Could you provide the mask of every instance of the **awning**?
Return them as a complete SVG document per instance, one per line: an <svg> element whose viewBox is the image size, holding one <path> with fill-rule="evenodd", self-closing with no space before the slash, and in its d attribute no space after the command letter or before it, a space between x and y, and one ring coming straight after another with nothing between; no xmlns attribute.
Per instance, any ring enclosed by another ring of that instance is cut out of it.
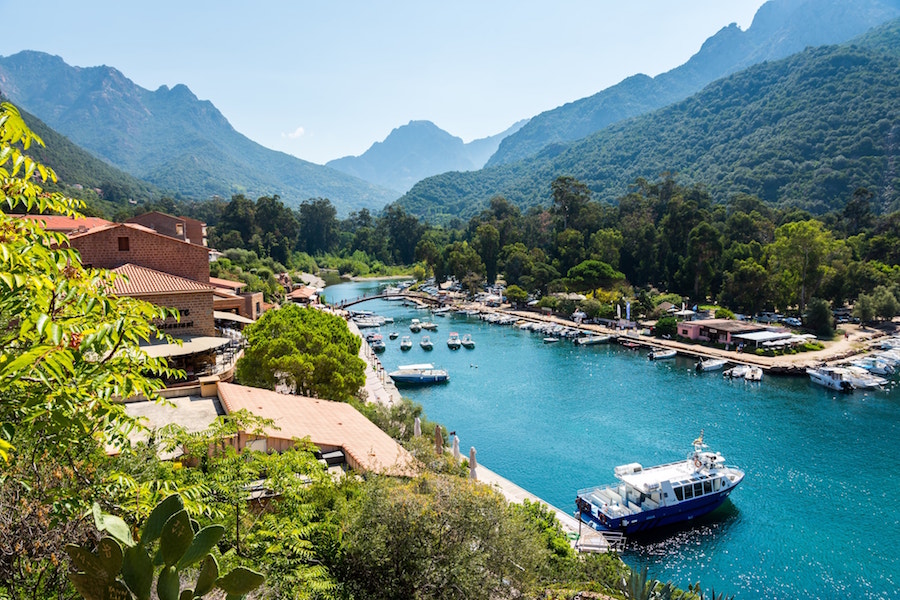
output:
<svg viewBox="0 0 900 600"><path fill-rule="evenodd" d="M212 350L228 344L231 340L227 338L212 337L206 336L198 336L192 337L179 338L184 342L180 345L175 343L159 343L141 346L148 356L156 358L163 357L167 357L184 356Z"/></svg>
<svg viewBox="0 0 900 600"><path fill-rule="evenodd" d="M255 322L251 319L234 313L223 311L213 311L214 319L225 320L231 321L244 324L251 324Z"/></svg>

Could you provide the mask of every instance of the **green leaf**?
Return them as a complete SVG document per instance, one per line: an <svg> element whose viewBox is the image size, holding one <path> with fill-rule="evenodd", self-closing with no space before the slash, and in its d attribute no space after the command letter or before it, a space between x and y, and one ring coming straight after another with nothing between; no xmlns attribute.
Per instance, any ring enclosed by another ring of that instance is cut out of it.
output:
<svg viewBox="0 0 900 600"><path fill-rule="evenodd" d="M106 582L101 579L96 578L83 573L69 573L69 578L75 588L82 597L86 600L106 600L104 595L106 588Z"/></svg>
<svg viewBox="0 0 900 600"><path fill-rule="evenodd" d="M194 597L193 590L187 589L186 589L182 591L180 595L179 600L190 600Z"/></svg>
<svg viewBox="0 0 900 600"><path fill-rule="evenodd" d="M159 576L157 583L157 594L160 600L178 600L179 594L179 578L175 567L170 566L163 569Z"/></svg>
<svg viewBox="0 0 900 600"><path fill-rule="evenodd" d="M149 600L151 593L154 567L147 551L142 545L136 545L125 549L121 573L123 580L139 600Z"/></svg>
<svg viewBox="0 0 900 600"><path fill-rule="evenodd" d="M179 494L173 494L161 501L153 510L149 516L144 526L141 536L141 544L147 545L158 539L167 520L173 515L184 508L183 500Z"/></svg>
<svg viewBox="0 0 900 600"><path fill-rule="evenodd" d="M114 539L110 537L105 537L99 542L97 550L97 557L109 580L115 579L121 569L123 561L123 552L119 543Z"/></svg>
<svg viewBox="0 0 900 600"><path fill-rule="evenodd" d="M101 513L99 522L97 522L97 526L98 530L105 531L109 533L112 537L128 546L133 546L135 543L131 534L130 527L126 524L124 520L119 517L105 513ZM95 513L95 521L98 519Z"/></svg>
<svg viewBox="0 0 900 600"><path fill-rule="evenodd" d="M194 592L195 597L202 597L214 587L218 578L219 570L218 564L214 556L210 554L205 557L200 572Z"/></svg>
<svg viewBox="0 0 900 600"><path fill-rule="evenodd" d="M181 559L178 564L179 570L187 567L201 560L223 536L225 532L224 526L218 525L210 525L197 532L190 546Z"/></svg>
<svg viewBox="0 0 900 600"><path fill-rule="evenodd" d="M216 586L222 589L229 595L234 595L243 596L258 587L265 581L265 577L261 574L255 571L242 567L238 567L216 581Z"/></svg>
<svg viewBox="0 0 900 600"><path fill-rule="evenodd" d="M181 510L170 517L164 526L160 538L160 548L166 566L171 566L176 564L182 557L190 546L194 537L192 529L190 525L190 518L185 510Z"/></svg>
<svg viewBox="0 0 900 600"><path fill-rule="evenodd" d="M65 548L70 557L75 568L96 579L106 579L107 575L103 564L98 557L82 547L68 543Z"/></svg>

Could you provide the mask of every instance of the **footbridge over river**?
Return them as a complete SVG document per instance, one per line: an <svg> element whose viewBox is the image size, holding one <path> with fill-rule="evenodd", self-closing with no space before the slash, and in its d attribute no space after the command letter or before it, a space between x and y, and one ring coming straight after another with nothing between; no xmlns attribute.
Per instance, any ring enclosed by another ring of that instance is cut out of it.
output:
<svg viewBox="0 0 900 600"><path fill-rule="evenodd" d="M346 299L337 304L336 307L343 309L365 302L378 299L395 299L400 298L423 304L438 306L442 305L442 301L425 293L404 291L399 293L379 293L371 295L366 295L355 298Z"/></svg>

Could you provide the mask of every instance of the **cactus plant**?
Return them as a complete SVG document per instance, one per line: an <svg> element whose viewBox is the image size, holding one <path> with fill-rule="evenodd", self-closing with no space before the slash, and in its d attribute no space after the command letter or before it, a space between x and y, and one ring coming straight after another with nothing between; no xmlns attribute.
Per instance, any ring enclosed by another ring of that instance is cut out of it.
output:
<svg viewBox="0 0 900 600"><path fill-rule="evenodd" d="M80 595L87 600L150 600L156 568L161 567L156 580L156 593L160 600L190 600L202 597L217 587L226 592L226 600L239 600L263 583L264 575L240 566L220 576L218 563L210 551L224 534L222 525L213 525L200 529L184 509L183 501L179 495L174 494L161 501L153 510L145 523L138 540L134 540L128 527L122 519L101 512L99 505L94 505L94 517L98 530L108 533L98 544L95 552L70 544L66 548L76 572L70 573L70 579ZM199 573L193 589L180 589L181 573L199 564ZM158 548L151 559L151 546L158 541Z"/></svg>

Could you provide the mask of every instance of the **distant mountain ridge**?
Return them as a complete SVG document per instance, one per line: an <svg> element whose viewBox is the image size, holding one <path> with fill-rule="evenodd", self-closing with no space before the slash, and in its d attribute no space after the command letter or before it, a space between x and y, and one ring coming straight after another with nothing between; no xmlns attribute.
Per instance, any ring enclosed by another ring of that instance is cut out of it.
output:
<svg viewBox="0 0 900 600"><path fill-rule="evenodd" d="M537 115L516 133L503 139L497 152L487 163L488 167L506 164L534 155L547 147L580 139L616 122L650 112L686 98L713 81L760 62L781 59L811 46L841 43L860 35L875 26L900 16L900 0L771 0L759 8L748 31L742 31L734 24L724 28L705 42L699 51L684 64L654 78L638 74L598 93Z"/></svg>
<svg viewBox="0 0 900 600"><path fill-rule="evenodd" d="M550 204L550 183L560 175L573 176L589 186L597 200L612 202L625 195L638 177L653 181L665 172L675 172L680 183L700 183L722 202L737 193L751 194L766 202L805 209L817 214L843 207L859 187L873 193L873 209L883 213L900 209L900 109L895 98L900 85L900 20L894 20L847 45L813 48L780 61L760 64L715 82L690 98L650 114L615 124L577 142L551 147L527 159L470 173L448 173L421 181L397 203L407 211L440 223L453 217L470 218L498 195L521 207Z"/></svg>
<svg viewBox="0 0 900 600"><path fill-rule="evenodd" d="M396 193L337 171L265 148L235 131L221 113L208 101L200 101L184 84L150 91L135 84L116 69L107 66L83 68L69 66L59 57L36 51L24 51L9 57L0 57L0 90L17 105L30 112L86 150L131 174L182 197L201 198L217 195L228 197L238 192L253 197L278 194L287 205L296 206L304 200L317 197L329 198L342 214L365 207L378 210L397 197Z"/></svg>
<svg viewBox="0 0 900 600"><path fill-rule="evenodd" d="M394 129L383 142L375 142L363 155L344 157L327 162L327 166L384 187L403 193L407 191L417 182L427 177L449 171L470 171L482 168L490 156L496 152L502 139L520 129L528 120L520 121L501 133L466 143L460 138L452 135L429 121L419 120Z"/></svg>

